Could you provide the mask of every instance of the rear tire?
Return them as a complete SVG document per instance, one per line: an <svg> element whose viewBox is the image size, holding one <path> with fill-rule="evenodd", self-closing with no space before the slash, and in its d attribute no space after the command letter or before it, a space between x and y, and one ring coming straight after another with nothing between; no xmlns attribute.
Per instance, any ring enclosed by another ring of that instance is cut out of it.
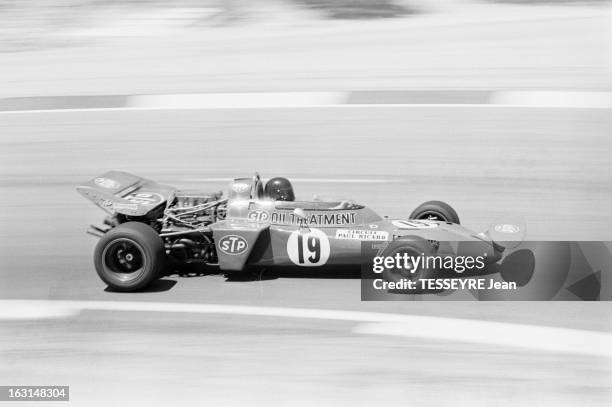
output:
<svg viewBox="0 0 612 407"><path fill-rule="evenodd" d="M101 279L111 288L117 291L135 291L143 289L156 279L162 276L167 263L164 242L157 232L148 225L137 222L126 222L112 229L103 236L96 246L94 253L94 262L96 270Z"/></svg>
<svg viewBox="0 0 612 407"><path fill-rule="evenodd" d="M419 220L435 220L460 224L460 220L455 210L447 203L440 201L427 201L416 208L411 214L409 218Z"/></svg>

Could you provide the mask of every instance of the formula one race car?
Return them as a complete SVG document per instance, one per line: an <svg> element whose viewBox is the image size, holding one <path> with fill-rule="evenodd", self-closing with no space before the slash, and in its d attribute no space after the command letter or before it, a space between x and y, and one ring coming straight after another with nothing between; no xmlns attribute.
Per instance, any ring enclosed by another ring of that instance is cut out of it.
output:
<svg viewBox="0 0 612 407"><path fill-rule="evenodd" d="M100 237L94 252L95 267L101 279L113 289L121 291L140 290L169 271L170 266L180 264L215 266L227 274L243 272L248 269L271 267L316 267L342 265L359 265L361 261L361 242L377 242L383 251L389 246L389 250L420 253L449 253L457 256L457 247L443 242L469 241L476 244L476 250L493 263L500 259L504 248L497 244L486 234L477 234L461 226L458 215L448 204L437 201L426 202L414 210L407 220L385 219L369 208L351 201L296 201L291 183L286 178L273 178L264 185L258 174L248 178L238 178L230 183L228 194L183 191L124 172L110 171L77 187L78 192L108 213L103 226L92 226L88 232Z"/></svg>

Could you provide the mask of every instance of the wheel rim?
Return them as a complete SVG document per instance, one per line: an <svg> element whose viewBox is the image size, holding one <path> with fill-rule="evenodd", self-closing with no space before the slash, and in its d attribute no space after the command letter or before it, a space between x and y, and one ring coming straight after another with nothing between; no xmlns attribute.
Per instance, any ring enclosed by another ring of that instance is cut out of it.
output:
<svg viewBox="0 0 612 407"><path fill-rule="evenodd" d="M422 269L420 268L416 268L414 263L411 258L419 255L414 249L410 248L398 248L392 252L389 256L394 257L399 254L401 256L408 254L409 258L406 263L402 262L402 266L401 271L394 271L391 273L400 278L405 278L409 280L413 280L418 279L421 273Z"/></svg>
<svg viewBox="0 0 612 407"><path fill-rule="evenodd" d="M103 252L102 257L104 268L114 278L122 282L130 281L136 279L142 275L144 271L146 263L146 258L142 246L133 240L125 238L121 238L113 241L107 245Z"/></svg>
<svg viewBox="0 0 612 407"><path fill-rule="evenodd" d="M440 213L441 212L433 211L426 211L422 213L416 218L419 220L428 220L441 221L445 222L448 221L445 216Z"/></svg>

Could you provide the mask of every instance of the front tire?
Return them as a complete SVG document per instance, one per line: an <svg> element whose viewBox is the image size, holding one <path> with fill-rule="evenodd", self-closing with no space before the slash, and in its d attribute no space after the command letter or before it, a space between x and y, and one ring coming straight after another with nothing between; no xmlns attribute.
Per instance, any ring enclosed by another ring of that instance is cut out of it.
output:
<svg viewBox="0 0 612 407"><path fill-rule="evenodd" d="M456 224L460 224L460 220L455 210L447 203L440 201L427 201L416 208L411 214L409 218L419 220L434 220L446 222L451 222Z"/></svg>
<svg viewBox="0 0 612 407"><path fill-rule="evenodd" d="M136 291L144 288L161 276L165 268L167 259L163 240L156 231L146 224L135 222L127 222L112 229L103 236L96 246L94 253L94 264L99 277L111 288L117 291Z"/></svg>
<svg viewBox="0 0 612 407"><path fill-rule="evenodd" d="M415 236L391 242L381 255L383 257L389 257L393 258L398 255L402 258L405 254L410 258L423 258L433 253L430 245L425 239ZM401 269L390 269L386 268L383 272L383 279L388 282L393 283L399 283L404 279L416 282L419 280L433 277L436 273L436 269L428 269L421 264L418 268L411 260L406 263L404 261ZM423 291L418 287L413 289L391 289L387 291L392 294L417 294Z"/></svg>

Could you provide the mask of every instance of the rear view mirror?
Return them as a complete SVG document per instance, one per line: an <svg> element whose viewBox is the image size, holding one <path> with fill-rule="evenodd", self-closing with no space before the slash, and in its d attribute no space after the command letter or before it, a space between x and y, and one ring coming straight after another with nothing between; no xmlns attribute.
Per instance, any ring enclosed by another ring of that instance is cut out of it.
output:
<svg viewBox="0 0 612 407"><path fill-rule="evenodd" d="M519 218L513 217L515 218L505 218L499 220L490 226L486 233L490 239L500 246L506 249L512 249L517 247L524 241L526 233L526 228L525 221Z"/></svg>
<svg viewBox="0 0 612 407"><path fill-rule="evenodd" d="M295 208L293 212L294 216L305 222L306 222L307 218L305 213L303 209L301 208Z"/></svg>

